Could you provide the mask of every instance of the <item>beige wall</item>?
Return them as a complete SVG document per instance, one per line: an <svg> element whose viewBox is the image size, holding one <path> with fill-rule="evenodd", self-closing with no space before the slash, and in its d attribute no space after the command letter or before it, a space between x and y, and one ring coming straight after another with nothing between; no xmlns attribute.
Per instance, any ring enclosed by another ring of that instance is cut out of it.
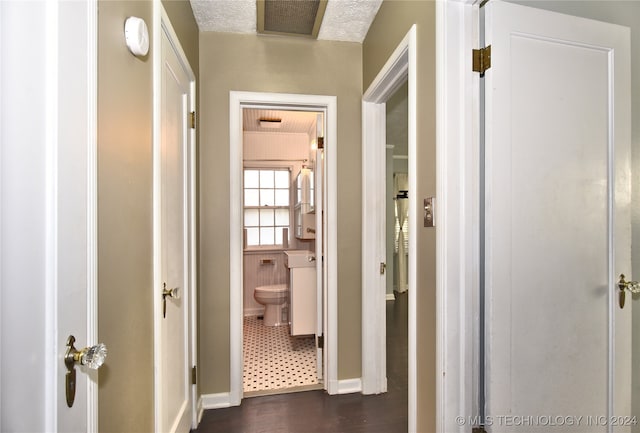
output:
<svg viewBox="0 0 640 433"><path fill-rule="evenodd" d="M200 277L199 331L200 347L199 361L200 392L204 394L228 392L230 388L229 365L229 182L229 91L243 91L338 95L338 218L340 222L338 229L338 297L339 349L338 374L340 379L361 377L361 253L360 203L361 115L361 44L315 41L303 39L203 32L200 36L200 131L201 137L199 166L200 176Z"/></svg>
<svg viewBox="0 0 640 433"><path fill-rule="evenodd" d="M99 2L98 69L98 325L99 340L107 344L109 351L107 362L99 371L99 431L104 432L149 432L154 430L152 279L153 270L152 217L152 69L151 55L141 59L130 54L124 42L123 29L125 18L137 15L145 20L152 35L152 1L121 1L105 0ZM196 22L184 11L191 6L185 1L171 1L169 15L189 60L197 65L198 55ZM152 43L150 54L155 48Z"/></svg>
<svg viewBox="0 0 640 433"><path fill-rule="evenodd" d="M98 70L98 266L99 340L108 344L109 358L99 372L99 428L101 432L147 432L153 430L153 332L151 287L152 275L152 65L150 57L139 59L130 54L124 42L123 25L126 18L133 15L144 18L152 33L152 3L144 1L101 1L99 5Z"/></svg>
<svg viewBox="0 0 640 433"><path fill-rule="evenodd" d="M194 73L198 78L199 74L199 30L196 22L193 13L189 0L162 0L162 4L171 22L173 28L180 41L182 47Z"/></svg>
<svg viewBox="0 0 640 433"><path fill-rule="evenodd" d="M363 92L369 86L393 51L402 40L413 24L417 25L417 135L418 191L409 191L420 199L436 195L435 145L435 1L412 1L388 0L383 2L363 44ZM417 223L416 228L418 243L416 254L418 265L417 274L417 366L417 430L421 432L435 431L435 384L436 370L435 347L436 342L435 253L435 230L431 228L427 229L420 226L422 215L409 215Z"/></svg>

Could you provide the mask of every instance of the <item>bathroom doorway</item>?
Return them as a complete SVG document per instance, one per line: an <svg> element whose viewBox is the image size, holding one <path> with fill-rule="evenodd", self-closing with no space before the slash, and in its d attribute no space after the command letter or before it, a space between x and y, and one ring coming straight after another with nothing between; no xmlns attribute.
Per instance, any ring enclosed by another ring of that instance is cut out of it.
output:
<svg viewBox="0 0 640 433"><path fill-rule="evenodd" d="M230 117L231 135L230 150L231 172L231 316L231 387L230 404L239 404L243 397L325 388L330 394L337 377L336 363L333 359L337 348L336 329L336 250L335 207L336 132L335 127L336 97L318 96L231 92Z"/></svg>
<svg viewBox="0 0 640 433"><path fill-rule="evenodd" d="M322 227L316 225L316 210L321 212L322 189L316 186L317 179L322 179L323 164L324 112L313 111L272 109L263 107L243 107L242 112L243 159L243 391L245 397L322 388L322 356L317 343L322 315L317 302L323 303L317 277L319 271L317 257L322 257Z"/></svg>

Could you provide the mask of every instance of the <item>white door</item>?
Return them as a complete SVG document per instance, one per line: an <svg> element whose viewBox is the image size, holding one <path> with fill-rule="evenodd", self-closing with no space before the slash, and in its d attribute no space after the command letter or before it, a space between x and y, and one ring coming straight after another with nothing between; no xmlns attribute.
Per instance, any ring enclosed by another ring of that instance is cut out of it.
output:
<svg viewBox="0 0 640 433"><path fill-rule="evenodd" d="M95 229L96 193L96 35L97 1L70 2L58 0L43 2L0 2L0 91L1 175L0 204L1 345L0 356L0 431L45 431L88 432L97 431L97 375L84 367L76 368L74 400L71 407L67 404L65 378L67 370L63 362L68 335L75 335L77 350L96 342L96 233Z"/></svg>
<svg viewBox="0 0 640 433"><path fill-rule="evenodd" d="M623 310L618 305L617 276L630 273L630 65L629 30L623 27L495 1L486 4L485 45L491 45L491 68L486 71L486 280L486 399L487 431L630 431L630 427L615 427L611 424L630 423L630 336L630 295Z"/></svg>
<svg viewBox="0 0 640 433"><path fill-rule="evenodd" d="M156 287L161 309L155 313L160 316L160 355L158 361L160 376L156 379L160 392L158 432L188 432L191 425L191 372L192 364L189 341L189 306L190 302L189 283L189 172L188 168L189 154L189 115L190 79L163 27L161 43L162 56L161 65L161 108L160 173L160 223L161 287Z"/></svg>

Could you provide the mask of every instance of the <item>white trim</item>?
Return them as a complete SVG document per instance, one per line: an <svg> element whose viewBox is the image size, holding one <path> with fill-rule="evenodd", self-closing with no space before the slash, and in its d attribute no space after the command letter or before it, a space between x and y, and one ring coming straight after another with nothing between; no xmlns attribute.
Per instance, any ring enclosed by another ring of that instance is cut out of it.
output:
<svg viewBox="0 0 640 433"><path fill-rule="evenodd" d="M352 379L345 379L337 381L337 387L338 391L337 394L344 394L357 393L362 392L362 382L361 378L354 378Z"/></svg>
<svg viewBox="0 0 640 433"><path fill-rule="evenodd" d="M263 307L256 307L252 308L244 308L243 311L244 317L256 316L264 314L265 308Z"/></svg>
<svg viewBox="0 0 640 433"><path fill-rule="evenodd" d="M46 185L44 189L45 197L45 261L45 321L46 325L45 354L45 389L48 395L58 397L58 381L59 361L57 357L59 340L57 308L58 300L58 242L58 191L57 184L58 176L57 163L59 142L58 137L59 132L58 125L59 114L58 110L59 44L59 26L58 11L59 5L57 1L50 1L45 4L46 16L45 33L46 37L45 64L46 73L45 82L45 132L44 136L45 150L45 177ZM52 431L58 431L57 398L45 399L45 426Z"/></svg>
<svg viewBox="0 0 640 433"><path fill-rule="evenodd" d="M478 335L479 239L479 171L480 157L478 149L479 78L471 70L469 52L478 45L478 6L472 1L445 0L436 4L436 143L437 197L436 218L438 222L436 259L437 337L436 432L468 431L469 426L456 424L456 416L463 416L467 420L478 411L474 406L477 389L474 375L478 373L478 360L474 358Z"/></svg>
<svg viewBox="0 0 640 433"><path fill-rule="evenodd" d="M381 281L378 270L379 262L384 262L386 245L383 222L385 213L384 184L376 187L376 180L384 169L384 165L378 166L385 161L385 121L376 118L384 115L385 101L408 79L408 135L409 191L417 191L416 124L417 99L416 86L417 57L416 26L414 24L363 95L363 144L362 151L363 189L362 278L363 282L362 321L362 380L364 393L386 392L386 318L384 309L386 296L385 284ZM416 254L410 254L409 258L408 365L408 431L416 431L417 403L416 306ZM409 219L409 251L417 251L416 222ZM409 194L409 215L417 215L418 203L416 194Z"/></svg>
<svg viewBox="0 0 640 433"><path fill-rule="evenodd" d="M391 294L386 294L386 301L393 301L395 300L395 296L392 292Z"/></svg>
<svg viewBox="0 0 640 433"><path fill-rule="evenodd" d="M0 282L4 282L3 275L4 275L3 266L3 253L5 248L2 234L3 228L4 212L5 212L3 204L4 197L2 192L3 190L3 184L2 175L0 175ZM3 33L0 29L0 95L2 92L3 87L4 63L5 51L3 39ZM5 111L3 108L4 102L0 99L0 142L4 141L4 137L2 133L3 123L6 121L4 115ZM0 336L0 390L5 388L2 387L3 358L2 354L4 345ZM2 316L3 304L3 297L0 293L0 327L3 322ZM0 419L3 419L3 408L2 393L0 393ZM0 171L3 166L3 146L0 146ZM3 22L4 8L0 3L0 23Z"/></svg>
<svg viewBox="0 0 640 433"><path fill-rule="evenodd" d="M97 136L98 78L98 6L97 0L89 0L87 4L87 137L87 278L87 336L89 344L98 343L98 207L98 159ZM98 401L98 372L94 370L88 370L87 391L87 432L99 432Z"/></svg>
<svg viewBox="0 0 640 433"><path fill-rule="evenodd" d="M162 17L160 0L153 0L152 37L151 51L153 83L153 116L152 123L153 147L152 151L153 167L153 281L152 287L150 288L153 305L154 368L154 426L157 431L161 425L161 415L160 410L162 402L159 384L161 380L162 343L161 338L161 325L159 321L159 313L162 307L160 298L156 294L156 287L161 287L162 281L161 268L162 264L161 249L161 221L160 217L162 209L160 201L161 193L161 178L160 174L161 160L161 121L160 117L161 109L161 64L162 58L161 47Z"/></svg>
<svg viewBox="0 0 640 433"><path fill-rule="evenodd" d="M337 222L337 98L332 96L249 92L231 91L229 97L230 139L230 251L230 395L229 400L231 405L239 405L242 398L242 320L243 316L242 283L242 260L243 248L242 225L242 117L241 109L246 106L260 106L272 108L299 109L303 108L326 110L326 127L325 170L327 190L327 208L325 212L327 234L326 257L325 262L327 275L326 284L328 318L325 324L325 346L324 385L330 395L338 393L337 378L337 339L338 335L337 320Z"/></svg>
<svg viewBox="0 0 640 433"><path fill-rule="evenodd" d="M227 408L236 405L232 404L231 393L216 393L214 394L205 394L201 395L198 402L198 406L203 413L204 410L213 409Z"/></svg>
<svg viewBox="0 0 640 433"><path fill-rule="evenodd" d="M163 353L161 335L162 319L159 313L162 309L162 302L156 288L162 287L162 258L161 215L162 211L161 194L161 152L162 54L162 32L165 33L189 81L188 111L195 111L196 103L196 90L195 75L167 14L160 0L153 0L153 49L151 54L153 67L153 218L153 284L151 289L153 301L154 345L154 419L156 429L161 428L163 418L161 393ZM196 129L188 128L188 144L184 154L185 175L184 207L186 224L185 229L185 276L187 289L184 297L188 310L188 352L185 356L191 365L197 365L197 272L196 247L197 243L196 210ZM190 399L191 409L190 419L192 428L196 429L200 418L196 405L197 399L197 385L191 385Z"/></svg>

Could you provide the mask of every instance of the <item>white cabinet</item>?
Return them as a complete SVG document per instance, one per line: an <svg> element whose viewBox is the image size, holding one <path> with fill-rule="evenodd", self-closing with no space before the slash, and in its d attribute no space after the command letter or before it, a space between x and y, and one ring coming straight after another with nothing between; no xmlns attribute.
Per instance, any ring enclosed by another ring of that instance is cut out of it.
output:
<svg viewBox="0 0 640 433"><path fill-rule="evenodd" d="M290 308L290 332L292 336L315 334L316 330L316 272L315 268L310 268L290 268L290 295L291 299Z"/></svg>
<svg viewBox="0 0 640 433"><path fill-rule="evenodd" d="M290 302L289 314L290 324L290 333L292 336L305 335L313 335L316 331L316 316L317 312L316 305L317 300L316 285L316 275L315 258L313 253L309 251L285 251L286 257L286 265L289 269L289 280Z"/></svg>
<svg viewBox="0 0 640 433"><path fill-rule="evenodd" d="M303 205L297 204L294 209L295 227L295 234L296 238L308 240L309 239L315 239L315 214L306 212L303 207L309 205Z"/></svg>

